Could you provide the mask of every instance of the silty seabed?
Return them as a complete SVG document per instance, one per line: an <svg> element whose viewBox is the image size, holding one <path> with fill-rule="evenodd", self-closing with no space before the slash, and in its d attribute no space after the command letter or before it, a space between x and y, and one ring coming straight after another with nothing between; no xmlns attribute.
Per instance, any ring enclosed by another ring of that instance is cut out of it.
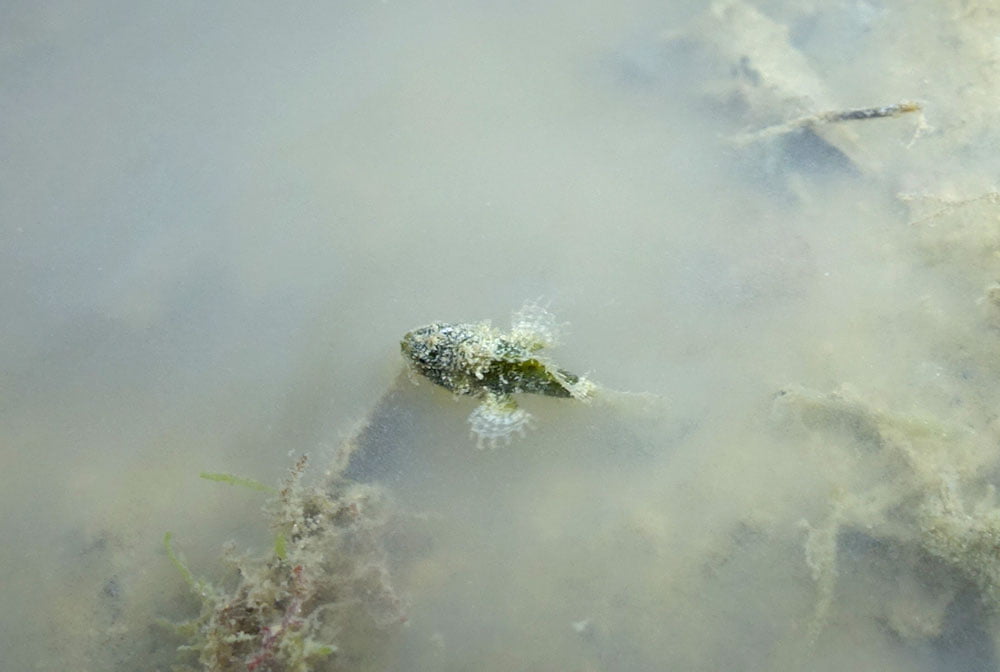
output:
<svg viewBox="0 0 1000 672"><path fill-rule="evenodd" d="M498 440L509 440L514 433L523 433L532 416L516 404L513 394L527 393L589 401L597 386L585 378L559 368L539 352L558 343L558 327L553 315L540 306L529 304L513 314L510 331L505 332L492 326L489 321L470 323L434 323L409 331L401 340L401 350L412 370L455 394L475 397L482 402L469 416L469 422L481 448L485 441L494 446Z"/></svg>

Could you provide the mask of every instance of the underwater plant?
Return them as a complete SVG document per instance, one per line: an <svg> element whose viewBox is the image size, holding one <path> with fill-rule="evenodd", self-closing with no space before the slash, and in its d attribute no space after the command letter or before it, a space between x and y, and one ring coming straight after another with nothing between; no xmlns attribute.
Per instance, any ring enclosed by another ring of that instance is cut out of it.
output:
<svg viewBox="0 0 1000 672"><path fill-rule="evenodd" d="M891 559L896 579L910 571L919 576L922 590L895 594L882 606L899 637L941 637L949 604L959 604L962 596L975 595L977 607L991 619L1000 613L1000 512L992 479L996 471L994 437L986 439L971 427L888 410L845 386L831 392L821 392L794 385L780 391L775 400L775 417L784 421L785 427L817 436L823 451L835 453L849 478L834 489L827 518L815 526L804 519L800 525L806 532L805 559L819 590L808 639L815 641L826 623L834 601L842 542L852 534ZM935 565L937 577L921 568Z"/></svg>
<svg viewBox="0 0 1000 672"><path fill-rule="evenodd" d="M304 457L297 462L290 476L270 505L271 525L275 532L274 548L262 557L235 557L238 579L230 591L195 578L173 550L169 533L164 541L168 555L202 603L201 615L177 628L189 641L181 648L189 657L196 656L200 667L182 666L175 669L217 672L299 672L366 668L366 664L377 664L372 647L385 641L394 627L405 622L403 603L393 588L381 539L394 509L380 487L334 478L319 487L305 487L301 481L306 462ZM210 479L238 483L244 479L217 477Z"/></svg>

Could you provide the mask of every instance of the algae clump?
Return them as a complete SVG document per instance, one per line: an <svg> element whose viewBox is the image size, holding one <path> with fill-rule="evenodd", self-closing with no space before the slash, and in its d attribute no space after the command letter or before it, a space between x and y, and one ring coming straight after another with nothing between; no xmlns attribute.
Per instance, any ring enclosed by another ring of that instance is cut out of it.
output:
<svg viewBox="0 0 1000 672"><path fill-rule="evenodd" d="M197 580L173 549L169 532L163 540L168 556L202 603L200 615L178 629L189 634L189 641L180 649L201 667L183 666L177 669L200 669L215 672L303 672L315 670L369 669L360 660L376 665L379 651L390 632L405 621L403 602L393 588L382 543L384 532L393 514L393 507L381 488L335 478L312 488L301 483L306 461L302 457L268 507L276 539L272 550L263 557L233 557L239 578L229 590Z"/></svg>
<svg viewBox="0 0 1000 672"><path fill-rule="evenodd" d="M992 442L970 428L886 410L846 387L828 394L793 386L779 393L776 409L782 418L817 436L822 450L835 454L847 480L836 487L830 513L818 526L802 521L806 533L805 557L819 591L809 638L814 641L826 622L832 606L845 538L891 558L897 577L914 576L913 584L923 586L909 595L894 594L884 602L885 619L901 637L940 637L946 606L973 592L984 614L992 618L1000 613L1000 513L991 479L997 465ZM920 629L899 624L912 622L923 619ZM925 568L936 567L934 580ZM905 610L907 619L898 617Z"/></svg>

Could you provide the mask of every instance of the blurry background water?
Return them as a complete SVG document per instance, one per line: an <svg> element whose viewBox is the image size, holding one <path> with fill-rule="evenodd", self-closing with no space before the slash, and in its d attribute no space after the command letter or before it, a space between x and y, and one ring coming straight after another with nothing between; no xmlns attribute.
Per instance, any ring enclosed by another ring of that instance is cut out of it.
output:
<svg viewBox="0 0 1000 672"><path fill-rule="evenodd" d="M211 575L223 540L267 548L258 495L198 479L201 471L234 472L273 482L304 452L318 469L397 375L401 334L428 321L506 320L526 299L540 299L571 324L556 361L613 389L660 394L658 410L577 407L555 400L526 400L538 427L506 448L476 452L464 420L473 406L426 384L405 393L398 417L379 417L410 449L383 478L403 505L435 521L420 559L398 581L410 605L390 669L797 669L997 669L988 586L946 565L935 579L894 569L887 537L937 558L905 532L853 536L830 528L840 573L827 607L817 608L832 570L806 551L841 492L865 495L884 483L851 469L865 439L854 427L832 458L811 426L805 436L774 427L771 399L789 383L828 394L846 384L876 405L960 425L981 445L993 445L997 252L1000 248L995 197L1000 13L972 0L717 3L636 1L529 4L462 2L221 3L7 2L0 12L0 293L6 313L0 335L1 647L5 669L170 669L155 618L181 618L184 585L162 551L163 532L174 530L196 572ZM907 101L921 102L924 112L854 124L843 138L801 131L739 147L728 139L809 114Z"/></svg>

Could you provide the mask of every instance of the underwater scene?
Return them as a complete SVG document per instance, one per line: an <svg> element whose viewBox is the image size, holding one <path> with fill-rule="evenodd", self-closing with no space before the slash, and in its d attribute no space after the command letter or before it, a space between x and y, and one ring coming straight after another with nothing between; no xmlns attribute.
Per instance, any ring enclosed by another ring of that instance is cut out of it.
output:
<svg viewBox="0 0 1000 672"><path fill-rule="evenodd" d="M297 672L783 670L979 671L1000 670L1000 63L1000 6L974 0L711 0L529 3L445 2L142 3L9 1L0 12L0 295L7 312L0 338L0 536L0 647L4 670Z"/></svg>

